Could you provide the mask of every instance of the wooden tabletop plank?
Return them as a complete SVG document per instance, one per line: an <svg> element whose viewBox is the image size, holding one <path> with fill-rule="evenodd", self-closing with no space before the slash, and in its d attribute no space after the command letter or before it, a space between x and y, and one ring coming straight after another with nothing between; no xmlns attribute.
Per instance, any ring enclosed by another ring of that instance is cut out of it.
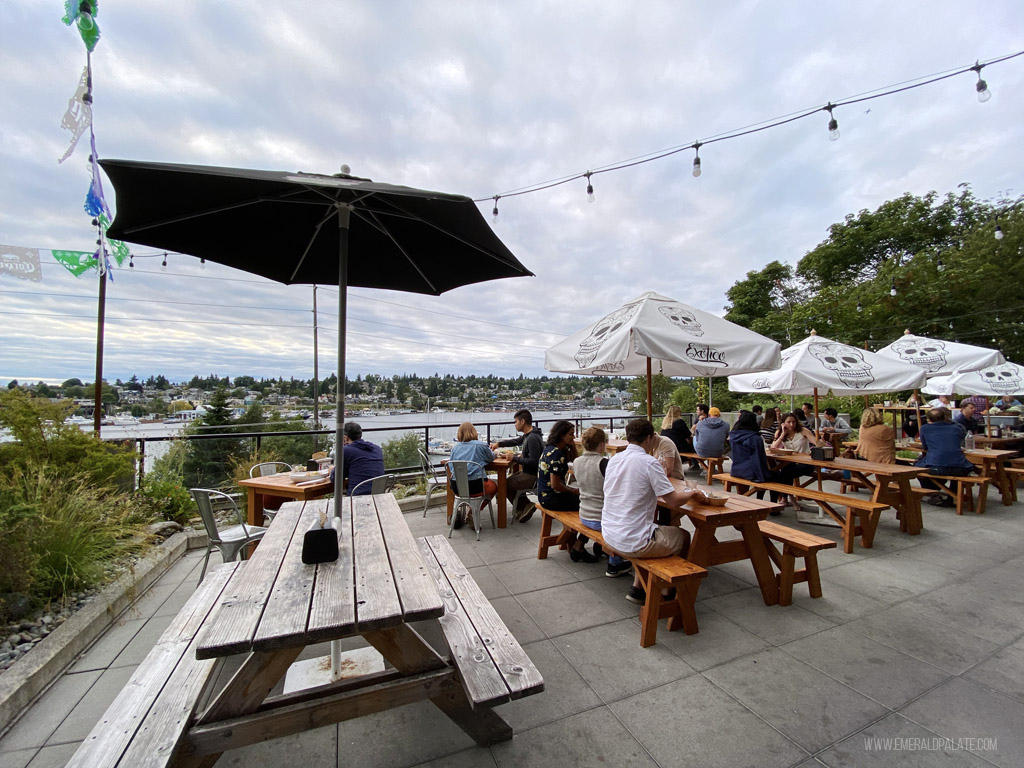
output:
<svg viewBox="0 0 1024 768"><path fill-rule="evenodd" d="M444 613L444 607L439 595L436 582L428 572L419 548L405 520L397 501L391 493L374 496L378 516L391 564L392 571L406 622L438 617Z"/></svg>
<svg viewBox="0 0 1024 768"><path fill-rule="evenodd" d="M441 577L446 578L475 630L474 634L483 639L483 648L466 648L474 654L473 659L483 665L485 675L487 656L500 672L511 697L517 698L543 689L543 679L531 660L501 620L468 571L458 558L447 539L442 536L431 536L422 540L422 546L428 547L438 562L442 564L444 573ZM450 617L451 601L446 599L446 618Z"/></svg>
<svg viewBox="0 0 1024 768"><path fill-rule="evenodd" d="M283 558L299 520L302 502L292 502L282 505L272 525L252 556L230 581L199 637L197 659L210 658L249 651L271 590L278 575Z"/></svg>
<svg viewBox="0 0 1024 768"><path fill-rule="evenodd" d="M270 650L304 643L317 566L303 563L301 558L305 532L318 523L319 510L309 502L300 513L298 523L283 558L280 570L267 599L265 608L253 640L253 650Z"/></svg>
<svg viewBox="0 0 1024 768"><path fill-rule="evenodd" d="M310 610L307 634L310 643L346 637L356 632L356 619L354 581L353 536L349 506L344 500L340 507L341 515L334 523L339 536L339 557L337 561L320 564L316 567L316 582ZM309 503L316 511L323 507L330 516L334 514L334 500L323 500Z"/></svg>
<svg viewBox="0 0 1024 768"><path fill-rule="evenodd" d="M720 527L764 519L771 509L781 509L782 504L732 493L715 490L716 495L727 497L726 506L708 506L695 501L688 502L680 509L691 519L702 522L713 522ZM686 490L685 482L674 478L668 478L676 490ZM664 504L664 500L659 497L659 503Z"/></svg>
<svg viewBox="0 0 1024 768"><path fill-rule="evenodd" d="M872 462L855 459L836 458L829 460L815 460L808 454L795 454L777 455L769 454L769 458L784 462L797 463L818 467L852 471L875 474L877 476L890 477L900 475L911 477L926 471L922 468L903 465Z"/></svg>
<svg viewBox="0 0 1024 768"><path fill-rule="evenodd" d="M354 510L352 516L356 613L357 627L360 632L373 629L381 629L403 623L401 606L373 497L368 495L351 498ZM343 502L347 507L350 499L346 498Z"/></svg>

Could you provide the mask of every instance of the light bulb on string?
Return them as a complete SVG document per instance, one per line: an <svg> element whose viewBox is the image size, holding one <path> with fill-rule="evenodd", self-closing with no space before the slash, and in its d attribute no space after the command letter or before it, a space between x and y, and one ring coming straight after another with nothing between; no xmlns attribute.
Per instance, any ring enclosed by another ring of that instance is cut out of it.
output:
<svg viewBox="0 0 1024 768"><path fill-rule="evenodd" d="M134 269L134 259L133 255L130 254L129 259L129 268Z"/></svg>
<svg viewBox="0 0 1024 768"><path fill-rule="evenodd" d="M1000 240L1004 239L1004 233L1000 225L997 223L994 230L994 235L995 239Z"/></svg>
<svg viewBox="0 0 1024 768"><path fill-rule="evenodd" d="M840 137L840 133L837 119L833 115L834 106L830 103L823 109L829 113L830 118L828 124L829 137L830 141L837 141Z"/></svg>
<svg viewBox="0 0 1024 768"><path fill-rule="evenodd" d="M952 320L951 319L948 325L949 329L953 329L954 328L954 324Z"/></svg>
<svg viewBox="0 0 1024 768"><path fill-rule="evenodd" d="M859 299L857 304L856 311L858 312L862 312L863 310L863 306L860 300Z"/></svg>
<svg viewBox="0 0 1024 768"><path fill-rule="evenodd" d="M492 214L492 219L493 223L497 223L499 218L498 201L501 197L498 195L493 196L494 204Z"/></svg>
<svg viewBox="0 0 1024 768"><path fill-rule="evenodd" d="M942 256L938 257L936 267L937 271L941 273L945 271L945 266L941 257Z"/></svg>
<svg viewBox="0 0 1024 768"><path fill-rule="evenodd" d="M833 321L831 313L830 312L827 318L827 323L828 325L832 325L833 323Z"/></svg>
<svg viewBox="0 0 1024 768"><path fill-rule="evenodd" d="M591 178L592 172L588 171L584 174L587 180L587 185L586 189L587 195L587 202L592 204L595 200L594 190L591 182Z"/></svg>
<svg viewBox="0 0 1024 768"><path fill-rule="evenodd" d="M205 258L201 258L199 266L201 270L205 270L206 268L206 262Z"/></svg>
<svg viewBox="0 0 1024 768"><path fill-rule="evenodd" d="M166 271L167 269L167 256L168 255L164 254L160 269L162 270L160 271Z"/></svg>
<svg viewBox="0 0 1024 768"><path fill-rule="evenodd" d="M96 26L92 15L93 9L92 4L84 0L79 4L79 13L76 19L76 23L81 32L89 32Z"/></svg>
<svg viewBox="0 0 1024 768"><path fill-rule="evenodd" d="M693 147L695 150L695 156L693 163L692 173L693 177L700 177L702 172L701 164L701 160L699 156L699 149L701 145L700 141L694 143Z"/></svg>
<svg viewBox="0 0 1024 768"><path fill-rule="evenodd" d="M978 74L978 80L976 84L976 89L978 101L982 103L989 101L992 95L988 89L986 81L981 76L982 65L980 63L976 62L976 64L970 69Z"/></svg>
<svg viewBox="0 0 1024 768"><path fill-rule="evenodd" d="M897 290L894 277L893 279L892 277L890 291L890 296L895 297L897 294Z"/></svg>

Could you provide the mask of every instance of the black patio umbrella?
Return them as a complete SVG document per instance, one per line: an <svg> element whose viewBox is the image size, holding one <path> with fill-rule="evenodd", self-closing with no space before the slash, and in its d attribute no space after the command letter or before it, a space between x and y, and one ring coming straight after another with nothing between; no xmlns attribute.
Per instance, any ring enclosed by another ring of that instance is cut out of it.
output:
<svg viewBox="0 0 1024 768"><path fill-rule="evenodd" d="M438 295L456 287L499 278L532 275L499 240L469 197L385 184L344 174L328 175L300 172L283 172L118 160L99 160L116 191L116 215L108 233L110 237L206 259L287 284L320 284L340 286L339 313L336 455L341 458L344 406L346 297L348 285ZM340 498L341 472L336 473L336 498Z"/></svg>

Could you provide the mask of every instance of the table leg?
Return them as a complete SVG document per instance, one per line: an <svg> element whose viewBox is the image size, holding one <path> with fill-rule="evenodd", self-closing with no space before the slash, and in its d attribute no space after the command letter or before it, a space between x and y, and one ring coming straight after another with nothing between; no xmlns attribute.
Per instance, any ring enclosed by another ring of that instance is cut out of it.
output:
<svg viewBox="0 0 1024 768"><path fill-rule="evenodd" d="M507 741L513 737L512 727L490 708L480 707L474 710L462 686L456 683L450 686L443 692L429 699L481 746L488 746L499 741ZM427 644L417 632L407 625L401 625L397 627L363 633L363 637L369 642L401 673L410 675L446 666L446 662Z"/></svg>
<svg viewBox="0 0 1024 768"><path fill-rule="evenodd" d="M765 604L770 606L778 604L780 599L779 585L761 533L756 521L751 521L737 526L742 534Z"/></svg>
<svg viewBox="0 0 1024 768"><path fill-rule="evenodd" d="M1009 479L1002 461L998 459L994 461L994 476L1000 491L1003 505L1008 506L1012 504L1013 498L1013 492L1010 484Z"/></svg>
<svg viewBox="0 0 1024 768"><path fill-rule="evenodd" d="M495 470L497 477L497 522L498 528L505 528L507 523L507 467L497 467Z"/></svg>
<svg viewBox="0 0 1024 768"><path fill-rule="evenodd" d="M251 487L247 487L247 495L246 514L247 524L252 525L262 525L262 494L258 493L256 489ZM259 512L259 520L257 523L257 509Z"/></svg>

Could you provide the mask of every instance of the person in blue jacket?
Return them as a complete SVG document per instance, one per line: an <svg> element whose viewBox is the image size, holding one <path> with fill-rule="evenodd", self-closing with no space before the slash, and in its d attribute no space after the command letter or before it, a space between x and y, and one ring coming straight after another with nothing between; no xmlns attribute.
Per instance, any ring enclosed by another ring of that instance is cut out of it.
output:
<svg viewBox="0 0 1024 768"><path fill-rule="evenodd" d="M726 441L729 431L728 424L720 418L720 410L716 407L711 407L708 412L708 416L697 423L693 429L693 442L696 453L702 457L719 457L724 454Z"/></svg>
<svg viewBox="0 0 1024 768"><path fill-rule="evenodd" d="M730 434L730 441L732 462L729 473L734 477L755 482L775 482L791 484L795 475L790 471L771 471L768 466L764 442L760 434L755 414L749 411L741 410ZM770 491L770 497L773 502L778 501L779 495L776 491ZM780 510L771 510L770 515L777 516L781 514ZM763 497L765 491L759 490L756 494L759 499Z"/></svg>
<svg viewBox="0 0 1024 768"><path fill-rule="evenodd" d="M920 428L920 441L926 452L914 465L927 467L931 474L961 476L965 476L975 473L975 467L963 454L961 443L966 433L963 427L947 419L948 412L943 408L932 408L927 415L927 423ZM938 493L929 498L929 503L935 506L955 506L955 501L953 497L944 493ZM922 488L937 490L945 485L940 481L921 476L919 480Z"/></svg>
<svg viewBox="0 0 1024 768"><path fill-rule="evenodd" d="M357 486L362 482L385 474L385 469L382 450L380 446L362 439L362 429L357 423L349 422L343 426L343 477L347 482L346 495L352 495ZM369 495L372 491L372 483L367 483L358 489L357 495ZM331 482L335 480L335 473L332 469Z"/></svg>

